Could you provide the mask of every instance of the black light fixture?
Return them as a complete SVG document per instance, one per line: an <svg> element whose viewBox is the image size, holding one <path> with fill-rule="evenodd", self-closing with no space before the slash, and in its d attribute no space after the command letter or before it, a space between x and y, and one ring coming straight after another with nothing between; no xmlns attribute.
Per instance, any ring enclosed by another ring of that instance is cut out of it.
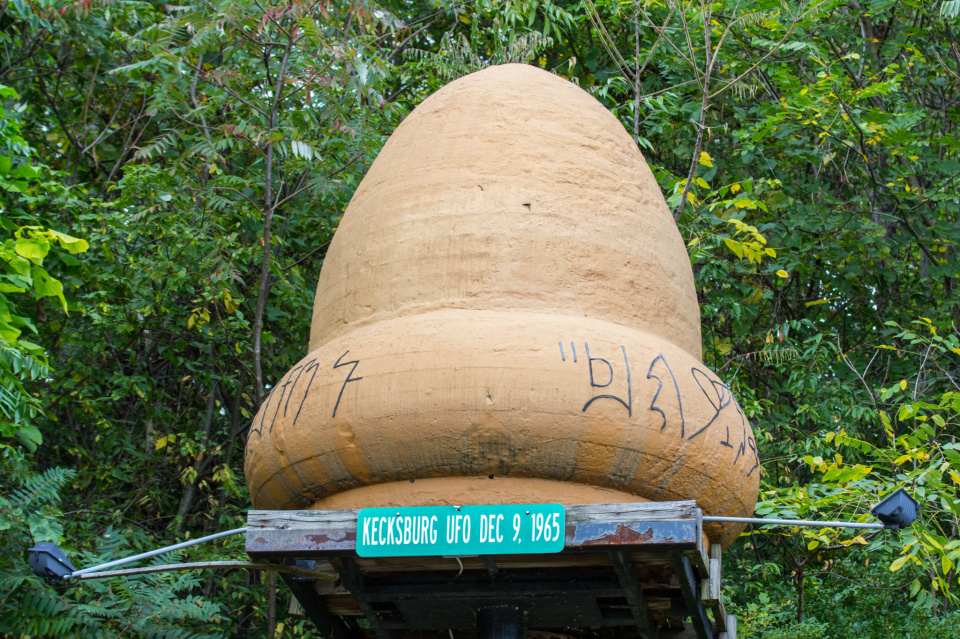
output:
<svg viewBox="0 0 960 639"><path fill-rule="evenodd" d="M919 503L901 488L885 498L885 499L870 511L883 523L887 529L898 530L909 527L916 519Z"/></svg>
<svg viewBox="0 0 960 639"><path fill-rule="evenodd" d="M76 569L56 544L48 542L41 542L28 549L29 557L29 564L33 572L51 584L59 582L72 576Z"/></svg>

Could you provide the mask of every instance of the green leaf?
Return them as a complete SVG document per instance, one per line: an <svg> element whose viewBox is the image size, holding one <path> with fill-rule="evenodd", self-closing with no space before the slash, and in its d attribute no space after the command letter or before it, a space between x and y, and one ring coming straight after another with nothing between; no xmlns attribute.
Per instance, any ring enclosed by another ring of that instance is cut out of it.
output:
<svg viewBox="0 0 960 639"><path fill-rule="evenodd" d="M49 275L46 270L38 266L31 270L34 282L34 289L38 295L44 296L59 297L64 311L67 311L67 304L63 294L63 284Z"/></svg>
<svg viewBox="0 0 960 639"><path fill-rule="evenodd" d="M16 253L22 257L38 265L42 264L43 260L49 252L50 248L49 242L41 236L33 236L35 237L17 240L15 247Z"/></svg>
<svg viewBox="0 0 960 639"><path fill-rule="evenodd" d="M31 534L35 542L58 542L62 536L63 532L62 524L52 519L43 517L39 515L31 515L28 519L28 523Z"/></svg>
<svg viewBox="0 0 960 639"><path fill-rule="evenodd" d="M42 435L38 428L32 425L20 425L14 434L18 442L25 447L28 451L32 453L36 451L39 445L41 445L43 440Z"/></svg>
<svg viewBox="0 0 960 639"><path fill-rule="evenodd" d="M83 239L79 239L54 230L49 230L50 234L59 241L62 248L66 249L70 254L74 254L88 251L89 243Z"/></svg>

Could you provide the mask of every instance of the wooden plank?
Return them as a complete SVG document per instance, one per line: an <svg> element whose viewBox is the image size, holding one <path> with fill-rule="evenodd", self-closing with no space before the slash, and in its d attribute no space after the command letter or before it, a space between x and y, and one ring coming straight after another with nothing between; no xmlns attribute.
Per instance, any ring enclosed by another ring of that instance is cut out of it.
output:
<svg viewBox="0 0 960 639"><path fill-rule="evenodd" d="M659 521L637 521L573 523L567 522L565 534L565 550L647 545L655 547L667 547L696 551L697 537L695 520L663 520Z"/></svg>
<svg viewBox="0 0 960 639"><path fill-rule="evenodd" d="M719 633L719 639L736 639L737 635L737 625L735 615L727 615L726 620L727 631Z"/></svg>
<svg viewBox="0 0 960 639"><path fill-rule="evenodd" d="M572 550L597 546L672 546L695 552L702 546L702 520L694 501L648 502L618 504L566 505L565 547ZM352 554L356 549L356 527L358 510L319 510L315 511L248 511L246 549L251 556L259 555L334 556L340 554ZM707 568L698 565L705 575Z"/></svg>
<svg viewBox="0 0 960 639"><path fill-rule="evenodd" d="M247 528L271 528L286 529L327 527L338 528L355 528L359 509L346 509L340 510L250 510L247 514Z"/></svg>
<svg viewBox="0 0 960 639"><path fill-rule="evenodd" d="M449 557L407 557L355 558L357 565L362 568L364 574L400 572L419 572L458 573L462 564L464 572L477 571L487 571L486 563L479 557L460 557L460 564L456 559ZM498 571L553 568L568 568L602 566L610 566L607 552L578 552L576 553L561 553L546 555L495 555L490 557L495 563ZM669 555L646 553L643 557L650 558L655 557L663 563L670 563Z"/></svg>
<svg viewBox="0 0 960 639"><path fill-rule="evenodd" d="M344 585L350 591L361 610L379 639L392 639L393 633L384 627L377 613L369 603L365 595L363 575L350 557L343 557L331 563L339 574Z"/></svg>
<svg viewBox="0 0 960 639"><path fill-rule="evenodd" d="M699 585L696 580L690 560L680 552L675 552L673 556L674 564L679 583L691 621L699 639L712 639L713 635L712 628L702 603L699 598Z"/></svg>
<svg viewBox="0 0 960 639"><path fill-rule="evenodd" d="M300 619L306 619L306 614L299 602L295 596L291 595L291 596L288 608L288 615Z"/></svg>
<svg viewBox="0 0 960 639"><path fill-rule="evenodd" d="M621 551L610 552L611 560L641 637L645 639L658 639L656 625L652 619L637 576L633 568L628 554Z"/></svg>
<svg viewBox="0 0 960 639"><path fill-rule="evenodd" d="M298 580L287 574L280 574L286 584L293 592L294 597L301 603L306 614L323 636L332 639L357 639L347 628L342 621L331 613L324 602L322 597L315 592L312 580Z"/></svg>
<svg viewBox="0 0 960 639"><path fill-rule="evenodd" d="M579 504L565 505L567 523L614 523L628 521L664 521L688 519L697 519L696 501L687 501L622 503L618 504ZM323 527L350 529L355 529L359 509L346 509L340 510L250 510L247 514L247 528L274 528L288 530Z"/></svg>
<svg viewBox="0 0 960 639"><path fill-rule="evenodd" d="M618 597L623 595L619 582L599 580L584 580L572 581L568 580L549 582L538 581L518 582L465 582L448 580L442 583L426 584L408 583L393 585L376 585L369 583L365 586L364 595L367 601L433 600L473 600L477 601L528 598L551 598L568 596L589 595L593 597Z"/></svg>
<svg viewBox="0 0 960 639"><path fill-rule="evenodd" d="M655 502L620 503L616 504L578 504L565 506L567 524L574 523L614 523L632 521L666 521L692 519L696 519L698 510L695 501L685 501Z"/></svg>
<svg viewBox="0 0 960 639"><path fill-rule="evenodd" d="M711 608L718 630L726 631L726 616L725 607L723 603L721 586L722 582L722 547L718 544L712 544L710 550L710 572L708 577L701 580L701 598L705 606Z"/></svg>

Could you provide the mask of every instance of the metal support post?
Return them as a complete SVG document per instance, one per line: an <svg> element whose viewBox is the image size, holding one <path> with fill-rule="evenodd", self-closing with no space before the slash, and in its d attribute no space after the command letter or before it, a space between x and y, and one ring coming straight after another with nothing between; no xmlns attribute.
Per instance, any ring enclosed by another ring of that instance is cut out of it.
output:
<svg viewBox="0 0 960 639"><path fill-rule="evenodd" d="M524 634L523 613L517 606L494 606L481 608L477 612L477 639L523 639Z"/></svg>

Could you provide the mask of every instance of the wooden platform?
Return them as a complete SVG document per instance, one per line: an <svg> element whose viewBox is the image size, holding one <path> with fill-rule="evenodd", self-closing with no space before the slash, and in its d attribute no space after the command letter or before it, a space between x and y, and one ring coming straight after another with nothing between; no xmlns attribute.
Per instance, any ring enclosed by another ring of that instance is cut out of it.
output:
<svg viewBox="0 0 960 639"><path fill-rule="evenodd" d="M693 501L566 506L565 550L555 554L446 557L362 558L356 555L357 511L249 511L246 550L251 559L285 563L316 571L315 577L283 575L301 606L323 635L329 639L425 637L473 637L478 608L500 605L521 607L529 637L562 637L566 630L595 631L596 636L687 637L702 639L735 639L735 619L725 614L721 592L720 545L710 545L703 533L701 512Z"/></svg>

